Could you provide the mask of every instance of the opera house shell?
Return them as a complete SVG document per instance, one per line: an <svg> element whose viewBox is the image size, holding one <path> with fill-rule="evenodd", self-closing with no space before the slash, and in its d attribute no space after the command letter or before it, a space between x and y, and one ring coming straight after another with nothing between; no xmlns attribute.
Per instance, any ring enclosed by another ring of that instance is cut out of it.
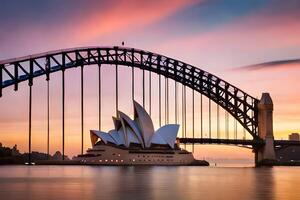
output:
<svg viewBox="0 0 300 200"><path fill-rule="evenodd" d="M195 160L191 152L181 149L176 143L176 139L179 128L179 125L175 124L169 124L161 127L155 131L151 117L149 115L141 105L134 101L133 103L134 113L134 120L120 110L117 117L113 117L114 129L107 132L104 132L95 130L91 130L90 133L92 148L88 149L86 154L78 155L75 159L85 164L112 165L188 165L194 162Z"/></svg>

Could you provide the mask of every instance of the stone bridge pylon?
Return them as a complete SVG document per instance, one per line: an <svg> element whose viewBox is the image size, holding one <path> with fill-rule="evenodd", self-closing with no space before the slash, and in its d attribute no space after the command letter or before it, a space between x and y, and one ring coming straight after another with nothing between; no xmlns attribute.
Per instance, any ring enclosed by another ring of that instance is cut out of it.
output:
<svg viewBox="0 0 300 200"><path fill-rule="evenodd" d="M274 144L273 125L273 102L269 93L263 93L261 98L258 104L258 134L261 139L264 140L265 143L266 144L256 149L255 150L255 161L256 165L257 165L263 162L271 162L275 160L276 159L275 152Z"/></svg>

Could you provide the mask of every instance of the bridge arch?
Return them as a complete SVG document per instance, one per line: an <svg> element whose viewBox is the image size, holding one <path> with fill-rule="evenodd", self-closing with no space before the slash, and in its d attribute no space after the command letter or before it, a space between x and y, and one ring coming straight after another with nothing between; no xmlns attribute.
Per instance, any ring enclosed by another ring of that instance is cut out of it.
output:
<svg viewBox="0 0 300 200"><path fill-rule="evenodd" d="M48 80L51 73L53 73L80 66L99 64L111 64L129 66L156 73L180 83L202 94L209 98L228 112L251 134L254 139L259 139L258 132L258 104L259 100L255 98L238 88L216 76L208 72L178 60L174 59L158 54L138 49L114 46L115 47L87 47L67 49L54 51L17 58L4 60L0 61L0 98L2 95L2 89L14 85L14 89L18 90L18 82L28 81L31 86L34 78L45 75Z"/></svg>

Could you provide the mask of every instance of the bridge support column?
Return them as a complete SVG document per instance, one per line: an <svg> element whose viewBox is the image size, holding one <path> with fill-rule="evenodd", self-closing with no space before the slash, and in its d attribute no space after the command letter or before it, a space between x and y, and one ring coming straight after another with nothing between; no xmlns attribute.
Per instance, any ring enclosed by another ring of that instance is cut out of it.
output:
<svg viewBox="0 0 300 200"><path fill-rule="evenodd" d="M255 160L256 164L263 164L263 162L267 161L273 161L276 159L275 152L274 144L273 127L273 103L269 93L263 93L259 103L258 106L258 125L259 123L258 129L259 137L265 141L265 145L256 151Z"/></svg>

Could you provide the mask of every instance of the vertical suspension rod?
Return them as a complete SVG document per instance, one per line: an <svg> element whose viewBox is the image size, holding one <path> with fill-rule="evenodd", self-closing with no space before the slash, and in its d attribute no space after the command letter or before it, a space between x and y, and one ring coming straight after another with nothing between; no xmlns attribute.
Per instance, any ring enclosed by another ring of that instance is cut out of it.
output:
<svg viewBox="0 0 300 200"><path fill-rule="evenodd" d="M184 137L186 137L186 87L184 84L183 89L183 121L184 127L183 125L184 129Z"/></svg>
<svg viewBox="0 0 300 200"><path fill-rule="evenodd" d="M152 104L151 100L152 98L151 89L152 91L151 87L152 83L151 82L152 77L151 76L151 71L149 71L149 114L151 117L151 102Z"/></svg>
<svg viewBox="0 0 300 200"><path fill-rule="evenodd" d="M195 97L194 93L195 93L193 89L192 92L192 136L194 140L195 134L195 124L194 124L195 122L194 117L195 119L195 115L194 106L195 108L194 103L194 95ZM194 142L192 145L192 152L194 152Z"/></svg>
<svg viewBox="0 0 300 200"><path fill-rule="evenodd" d="M81 154L83 154L84 142L84 97L83 99L84 93L84 67L82 64L81 69Z"/></svg>
<svg viewBox="0 0 300 200"><path fill-rule="evenodd" d="M62 73L62 160L64 160L65 154L65 71L63 68Z"/></svg>
<svg viewBox="0 0 300 200"><path fill-rule="evenodd" d="M167 118L166 116L167 121L167 125L169 122L169 81L167 77L166 80L166 112L167 110L166 114Z"/></svg>
<svg viewBox="0 0 300 200"><path fill-rule="evenodd" d="M159 127L161 127L161 76L159 73Z"/></svg>
<svg viewBox="0 0 300 200"><path fill-rule="evenodd" d="M134 74L134 68L132 65L132 101L134 101L134 77L135 79Z"/></svg>
<svg viewBox="0 0 300 200"><path fill-rule="evenodd" d="M101 107L102 109L101 104L101 99L102 101L101 96L101 64L99 64L98 67L98 85L99 83L98 90L98 118L99 122L98 120L99 131L101 131Z"/></svg>
<svg viewBox="0 0 300 200"><path fill-rule="evenodd" d="M203 97L201 93L200 98L200 113L201 117L200 115L201 121L200 120L201 127L201 138L203 138Z"/></svg>
<svg viewBox="0 0 300 200"><path fill-rule="evenodd" d="M29 86L29 127L28 132L29 130L29 136L28 134L29 138L27 139L29 139L28 146L29 144L28 149L28 162L30 166L32 162L31 153L31 143L32 127L32 93L33 77L33 62L34 61L30 60L30 69Z"/></svg>
<svg viewBox="0 0 300 200"><path fill-rule="evenodd" d="M181 93L182 97L182 101L181 99L182 103L181 101L182 106L181 104L182 114L182 118L181 116L182 120L181 118L182 122L182 136L184 139L184 85L182 85L182 93L181 91L182 95Z"/></svg>
<svg viewBox="0 0 300 200"><path fill-rule="evenodd" d="M50 70L50 61L48 57L47 57L45 61L46 76L47 86L47 158L49 161L50 157L50 82L49 84L50 78L50 74L49 76Z"/></svg>
<svg viewBox="0 0 300 200"><path fill-rule="evenodd" d="M227 111L225 111L225 127L226 139L229 139L229 116Z"/></svg>
<svg viewBox="0 0 300 200"><path fill-rule="evenodd" d="M185 139L187 137L186 132L187 132L186 119L186 87L184 84L184 131ZM186 149L186 145L185 143L185 147Z"/></svg>
<svg viewBox="0 0 300 200"><path fill-rule="evenodd" d="M119 104L118 99L118 66L116 63L115 70L116 75L115 73L116 83L116 101L115 99L116 105L116 118L118 115L118 102Z"/></svg>
<svg viewBox="0 0 300 200"><path fill-rule="evenodd" d="M165 107L164 105L165 109L165 124L167 124L168 123L167 118L167 79L165 76L165 85L164 83L165 89L164 88L165 92Z"/></svg>
<svg viewBox="0 0 300 200"><path fill-rule="evenodd" d="M234 119L234 139L237 139L237 121L238 120Z"/></svg>
<svg viewBox="0 0 300 200"><path fill-rule="evenodd" d="M211 99L209 99L209 138L211 138Z"/></svg>
<svg viewBox="0 0 300 200"><path fill-rule="evenodd" d="M143 103L143 107L145 110L145 71L143 68L142 73L142 83L143 81L142 86L143 84L142 88L143 86L142 92L142 96L143 100L142 98Z"/></svg>
<svg viewBox="0 0 300 200"><path fill-rule="evenodd" d="M49 77L47 77L47 158L49 161L50 155L49 157L50 153L50 93L49 89L50 91L49 82Z"/></svg>
<svg viewBox="0 0 300 200"><path fill-rule="evenodd" d="M177 83L175 80L175 90L174 94L175 102L175 124L179 123L178 122L178 115L177 117L178 113L178 109L177 111L178 106L177 103L178 105L177 96Z"/></svg>
<svg viewBox="0 0 300 200"><path fill-rule="evenodd" d="M217 105L217 137L219 140L220 136L220 122L219 109L219 105Z"/></svg>
<svg viewBox="0 0 300 200"><path fill-rule="evenodd" d="M32 162L31 157L31 142L32 126L32 83L29 83L29 141L28 145L29 143L28 150L28 160L29 166Z"/></svg>
<svg viewBox="0 0 300 200"><path fill-rule="evenodd" d="M194 100L194 95L195 97L194 93L195 93L193 89L192 92L192 129L193 139L195 136L195 112L194 107L195 109Z"/></svg>

